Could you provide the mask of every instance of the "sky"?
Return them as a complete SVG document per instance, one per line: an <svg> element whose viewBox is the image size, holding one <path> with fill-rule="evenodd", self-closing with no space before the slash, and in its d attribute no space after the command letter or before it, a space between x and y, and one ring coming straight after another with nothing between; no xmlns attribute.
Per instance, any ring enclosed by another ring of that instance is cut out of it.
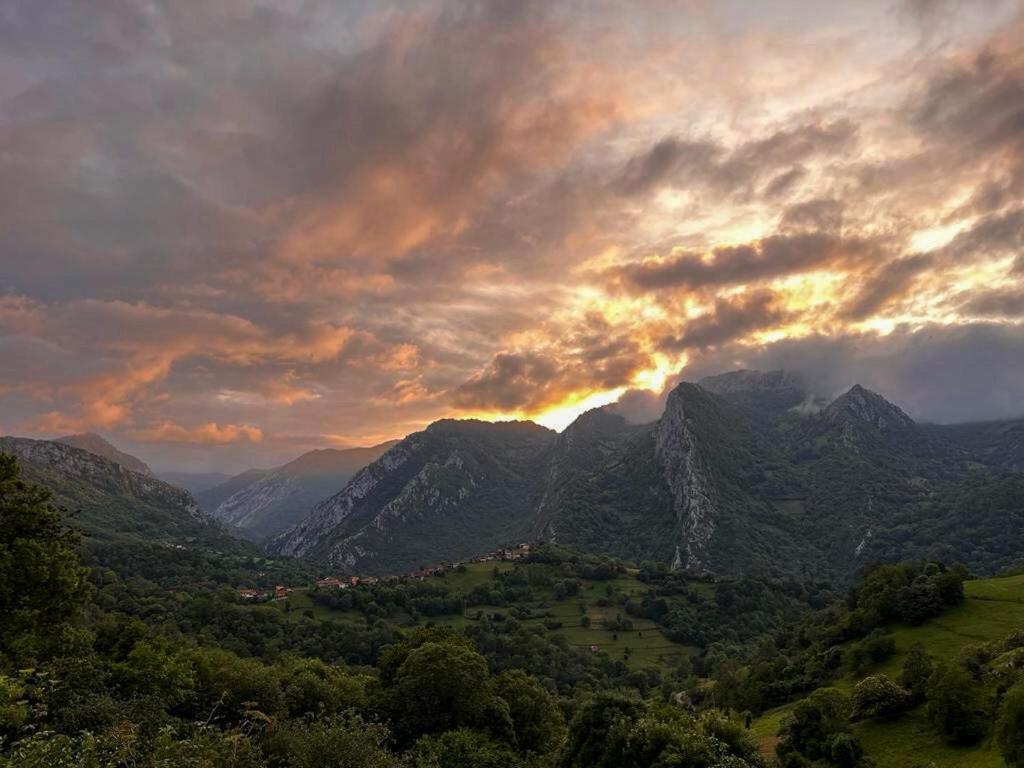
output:
<svg viewBox="0 0 1024 768"><path fill-rule="evenodd" d="M656 419L666 391L678 381L741 367L796 369L827 396L857 382L877 390L923 421L953 422L1024 415L1024 4L1019 0L859 0L852 2L709 0L494 0L490 2L341 0L7 0L0 9L0 433L42 437L97 431L161 469L230 471L280 464L311 448L368 445L408 434L439 418L532 419L559 430L585 409L611 403L636 420Z"/></svg>

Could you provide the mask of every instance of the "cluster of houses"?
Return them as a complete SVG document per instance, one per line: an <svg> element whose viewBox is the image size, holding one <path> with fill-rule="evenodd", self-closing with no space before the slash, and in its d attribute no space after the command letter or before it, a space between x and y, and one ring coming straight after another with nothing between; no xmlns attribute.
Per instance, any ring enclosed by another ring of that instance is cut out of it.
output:
<svg viewBox="0 0 1024 768"><path fill-rule="evenodd" d="M487 554L473 557L464 563L460 562L449 563L445 562L418 570L412 573L410 577L420 581L432 576L442 576L448 570L454 569L469 563L481 563L499 561L511 561L520 560L528 556L530 552L530 544L523 543L516 547L499 549Z"/></svg>
<svg viewBox="0 0 1024 768"><path fill-rule="evenodd" d="M353 576L343 579L329 577L317 580L315 583L316 588L321 589L344 589L361 585L370 586L377 584L380 580L376 577L370 576L362 577Z"/></svg>
<svg viewBox="0 0 1024 768"><path fill-rule="evenodd" d="M239 589L238 594L244 600L250 600L254 601L267 599L272 600L286 599L288 595L292 593L293 589L282 585L277 585L272 592L266 590L248 589Z"/></svg>
<svg viewBox="0 0 1024 768"><path fill-rule="evenodd" d="M470 563L480 563L500 561L514 561L526 558L530 553L530 544L523 543L515 547L498 549L490 553L473 557L464 562L442 562L436 565L422 568L411 573L409 577L418 581L422 581L433 576L442 576L448 571ZM362 585L371 585L379 583L379 579L375 577L359 577L353 576L343 579L332 577L323 578L315 582L315 586L319 589L342 589ZM401 577L391 576L385 580L396 580Z"/></svg>
<svg viewBox="0 0 1024 768"><path fill-rule="evenodd" d="M479 563L522 560L530 554L530 544L522 543L515 547L498 549L490 553L473 557L465 562L443 562L438 565L422 568L408 575L412 578L420 582L432 576L442 576L445 572L470 563ZM379 583L381 579L371 576L353 576L344 578L328 577L315 581L315 588L323 590L340 590L358 586L371 586ZM272 593L263 590L247 589L238 589L238 595L244 600L260 600L267 599L274 600L285 599L293 589L279 584ZM389 580L396 580L400 577L384 577Z"/></svg>

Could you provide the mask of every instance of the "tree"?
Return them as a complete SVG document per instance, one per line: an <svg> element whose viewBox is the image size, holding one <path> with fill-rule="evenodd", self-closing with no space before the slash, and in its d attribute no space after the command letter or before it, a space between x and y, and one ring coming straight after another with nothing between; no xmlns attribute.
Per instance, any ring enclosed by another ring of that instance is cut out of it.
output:
<svg viewBox="0 0 1024 768"><path fill-rule="evenodd" d="M934 669L932 658L924 650L920 645L916 645L910 650L905 659L899 681L901 686L908 692L911 698L911 703L916 704L922 702L925 698L928 681Z"/></svg>
<svg viewBox="0 0 1024 768"><path fill-rule="evenodd" d="M1024 768L1024 683L1019 683L1009 690L1004 701L1001 713L996 725L996 740L1005 763L1012 768Z"/></svg>
<svg viewBox="0 0 1024 768"><path fill-rule="evenodd" d="M556 698L535 679L521 670L512 670L497 675L492 681L492 692L507 704L513 727L515 745L520 753L554 757L560 750L566 736L566 725Z"/></svg>
<svg viewBox="0 0 1024 768"><path fill-rule="evenodd" d="M428 642L409 653L396 672L393 683L386 691L386 706L391 711L402 739L411 741L423 735L443 732L465 726L475 727L490 716L501 715L489 706L491 697L487 687L488 673L486 661L481 655L467 647L449 643ZM498 726L492 719L489 725Z"/></svg>
<svg viewBox="0 0 1024 768"><path fill-rule="evenodd" d="M404 765L408 768L518 768L523 765L519 757L506 745L493 741L484 733L467 729L459 729L434 736L425 736L416 743L406 758Z"/></svg>
<svg viewBox="0 0 1024 768"><path fill-rule="evenodd" d="M88 593L84 570L79 565L76 549L77 537L61 521L57 510L50 503L50 490L22 481L16 459L0 453L0 655L8 655L20 660L29 660L45 652L50 643L60 634L57 630L72 619L84 603Z"/></svg>
<svg viewBox="0 0 1024 768"><path fill-rule="evenodd" d="M961 666L945 662L936 667L928 682L926 711L929 722L954 745L968 745L977 742L984 733L984 713L981 707L981 692L978 684Z"/></svg>
<svg viewBox="0 0 1024 768"><path fill-rule="evenodd" d="M280 757L280 764L293 768L398 768L399 762L385 747L388 736L388 730L380 725L365 722L357 716L348 716L298 724L290 724L271 734L269 741L271 753Z"/></svg>
<svg viewBox="0 0 1024 768"><path fill-rule="evenodd" d="M587 701L578 708L569 726L567 745L563 753L562 764L563 768L594 768L602 763L613 728L617 722L623 719L633 720L638 718L644 713L644 707L638 698L619 693L604 692Z"/></svg>
<svg viewBox="0 0 1024 768"><path fill-rule="evenodd" d="M796 705L780 730L780 740L775 749L783 766L800 766L815 761L822 761L824 765L854 766L859 762L862 749L850 732L849 718L851 711L851 700L843 693L833 688L824 688L816 691Z"/></svg>

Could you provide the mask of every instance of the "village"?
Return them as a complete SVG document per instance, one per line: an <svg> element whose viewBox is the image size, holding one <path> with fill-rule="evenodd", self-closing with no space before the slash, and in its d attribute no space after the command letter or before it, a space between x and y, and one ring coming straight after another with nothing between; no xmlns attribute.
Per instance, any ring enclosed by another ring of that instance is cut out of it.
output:
<svg viewBox="0 0 1024 768"><path fill-rule="evenodd" d="M486 554L475 556L465 561L443 562L403 575L391 575L382 577L368 576L352 576L342 577L328 576L315 581L312 587L318 590L341 590L361 586L373 586L381 582L392 582L407 579L423 582L426 578L443 576L448 571L457 569L468 564L517 561L529 556L531 548L526 542L513 547L501 548ZM294 591L294 587L283 585L276 585L273 590L263 590L247 588L238 589L239 598L245 601L258 602L284 600Z"/></svg>

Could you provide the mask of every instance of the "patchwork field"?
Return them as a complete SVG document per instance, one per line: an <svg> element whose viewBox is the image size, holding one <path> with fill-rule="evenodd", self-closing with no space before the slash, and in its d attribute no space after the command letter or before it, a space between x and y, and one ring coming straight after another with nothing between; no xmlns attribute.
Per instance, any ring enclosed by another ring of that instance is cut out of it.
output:
<svg viewBox="0 0 1024 768"><path fill-rule="evenodd" d="M529 611L529 617L517 619L523 624L541 626L553 634L563 636L569 644L586 652L607 653L611 658L622 660L632 669L673 667L693 653L694 649L671 642L652 621L627 617L632 623L631 631L613 631L603 627L602 622L623 613L620 606L604 606L603 602L614 602L620 595L633 595L646 591L647 587L632 576L624 575L609 581L580 580L580 594L558 600L551 588L532 587L535 599L502 606L472 606L463 615L413 618L404 613L387 618L406 629L431 623L462 627L476 621L477 613L510 615L514 611ZM467 595L474 588L491 580L496 569L500 572L514 567L511 562L469 564L463 573L450 572L436 579L454 592ZM272 603L281 609L299 612L310 611L318 618L325 620L362 620L362 615L353 611L339 611L315 605L307 590L296 589L288 599ZM546 624L561 623L560 627L548 629ZM589 626L584 626L583 616L589 618Z"/></svg>

